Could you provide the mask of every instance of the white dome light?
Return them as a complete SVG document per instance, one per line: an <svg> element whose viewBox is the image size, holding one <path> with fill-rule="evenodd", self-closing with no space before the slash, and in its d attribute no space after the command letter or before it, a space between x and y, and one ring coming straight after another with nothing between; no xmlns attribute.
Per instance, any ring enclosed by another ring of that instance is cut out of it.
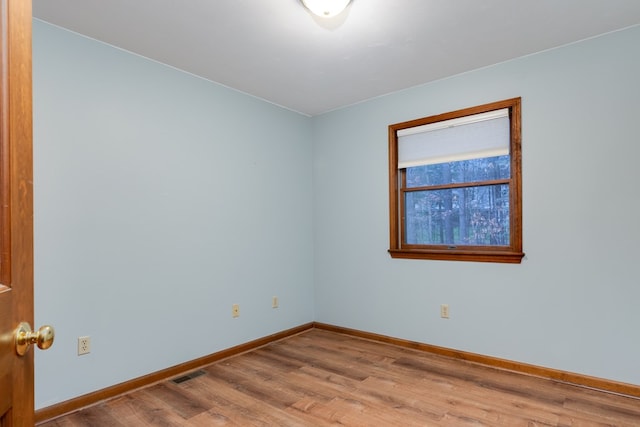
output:
<svg viewBox="0 0 640 427"><path fill-rule="evenodd" d="M308 9L314 14L321 17L326 18L330 18L335 16L339 14L347 7L351 0L301 0L304 6Z"/></svg>

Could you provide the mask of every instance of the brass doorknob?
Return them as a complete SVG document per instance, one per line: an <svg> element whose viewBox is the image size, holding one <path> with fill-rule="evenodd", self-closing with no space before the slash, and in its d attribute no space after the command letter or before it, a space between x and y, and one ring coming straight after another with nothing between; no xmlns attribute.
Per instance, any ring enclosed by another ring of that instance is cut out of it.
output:
<svg viewBox="0 0 640 427"><path fill-rule="evenodd" d="M39 349L45 350L51 347L54 341L55 334L54 327L47 325L43 326L36 332L32 331L28 322L21 322L15 332L15 336L16 352L19 356L23 356L27 352L30 345L35 343Z"/></svg>

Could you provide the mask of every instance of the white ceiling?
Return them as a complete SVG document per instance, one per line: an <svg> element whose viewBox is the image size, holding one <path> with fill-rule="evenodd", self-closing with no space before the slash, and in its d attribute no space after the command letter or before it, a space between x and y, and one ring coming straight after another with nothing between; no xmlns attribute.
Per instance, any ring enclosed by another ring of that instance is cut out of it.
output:
<svg viewBox="0 0 640 427"><path fill-rule="evenodd" d="M640 23L640 0L355 0L343 14L330 20L312 17L297 0L33 0L34 17L244 92L306 115L315 115L368 99L431 81L573 42Z"/></svg>

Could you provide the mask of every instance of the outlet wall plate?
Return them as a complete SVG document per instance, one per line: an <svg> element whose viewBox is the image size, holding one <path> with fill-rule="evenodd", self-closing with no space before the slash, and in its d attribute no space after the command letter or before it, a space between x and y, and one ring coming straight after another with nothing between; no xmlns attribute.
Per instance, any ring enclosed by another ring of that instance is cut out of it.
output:
<svg viewBox="0 0 640 427"><path fill-rule="evenodd" d="M449 319L449 305L447 304L441 304L440 309L440 314L441 318Z"/></svg>
<svg viewBox="0 0 640 427"><path fill-rule="evenodd" d="M77 354L80 355L78 356L90 353L91 348L90 337L88 336L83 336L78 338Z"/></svg>

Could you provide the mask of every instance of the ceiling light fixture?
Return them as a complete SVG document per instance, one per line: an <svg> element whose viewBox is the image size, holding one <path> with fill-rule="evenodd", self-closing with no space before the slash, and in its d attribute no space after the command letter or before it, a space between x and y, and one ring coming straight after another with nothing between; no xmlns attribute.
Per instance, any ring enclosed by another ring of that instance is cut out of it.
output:
<svg viewBox="0 0 640 427"><path fill-rule="evenodd" d="M351 1L352 0L301 0L302 4L310 11L314 14L321 17L326 18L330 18L340 14L343 10L344 11Z"/></svg>

